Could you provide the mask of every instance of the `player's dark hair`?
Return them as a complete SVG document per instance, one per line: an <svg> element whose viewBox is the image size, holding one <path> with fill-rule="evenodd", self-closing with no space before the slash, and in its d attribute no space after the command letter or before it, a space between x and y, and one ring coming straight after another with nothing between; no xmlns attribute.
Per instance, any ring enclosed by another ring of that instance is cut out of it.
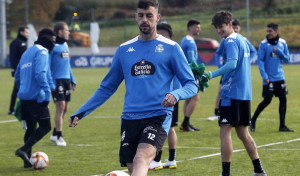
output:
<svg viewBox="0 0 300 176"><path fill-rule="evenodd" d="M216 26L214 27L219 26L223 25L221 24L226 24L226 25L230 23L232 20L232 14L230 12L226 11L219 11L218 13L217 11L212 19L212 25Z"/></svg>
<svg viewBox="0 0 300 176"><path fill-rule="evenodd" d="M157 9L158 9L159 4L158 1L159 0L139 0L137 6L137 8L142 9L147 9L151 6Z"/></svg>
<svg viewBox="0 0 300 176"><path fill-rule="evenodd" d="M270 23L266 26L273 29L274 30L278 30L279 25L275 23Z"/></svg>
<svg viewBox="0 0 300 176"><path fill-rule="evenodd" d="M170 25L166 23L159 23L161 24L157 24L157 30L165 30L167 33L168 31L168 33L171 39L173 35L173 34L171 25Z"/></svg>
<svg viewBox="0 0 300 176"><path fill-rule="evenodd" d="M61 30L63 30L65 25L66 26L68 25L64 22L57 22L54 27L54 32L57 36L58 35L58 31Z"/></svg>
<svg viewBox="0 0 300 176"><path fill-rule="evenodd" d="M240 23L238 19L234 18L232 20L232 25L235 26L240 26Z"/></svg>
<svg viewBox="0 0 300 176"><path fill-rule="evenodd" d="M200 23L200 21L194 19L190 19L187 24L187 29L190 29L188 28L194 25L199 25Z"/></svg>
<svg viewBox="0 0 300 176"><path fill-rule="evenodd" d="M26 26L22 26L18 28L18 34L20 34L20 32L24 32L26 28L27 29L30 29Z"/></svg>

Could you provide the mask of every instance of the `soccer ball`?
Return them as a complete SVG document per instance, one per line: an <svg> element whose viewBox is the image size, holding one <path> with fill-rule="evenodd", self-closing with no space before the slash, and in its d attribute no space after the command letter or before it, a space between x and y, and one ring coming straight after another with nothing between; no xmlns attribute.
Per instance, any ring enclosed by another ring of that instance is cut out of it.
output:
<svg viewBox="0 0 300 176"><path fill-rule="evenodd" d="M37 152L33 154L32 154L30 158L30 161L33 166L34 169L38 170L43 169L47 167L49 162L47 154L43 152Z"/></svg>
<svg viewBox="0 0 300 176"><path fill-rule="evenodd" d="M131 176L125 172L121 171L112 171L110 172L104 176Z"/></svg>

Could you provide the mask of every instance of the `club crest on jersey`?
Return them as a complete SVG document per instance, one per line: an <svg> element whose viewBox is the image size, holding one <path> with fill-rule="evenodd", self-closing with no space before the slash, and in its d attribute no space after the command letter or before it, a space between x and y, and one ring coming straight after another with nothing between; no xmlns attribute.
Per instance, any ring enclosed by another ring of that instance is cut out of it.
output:
<svg viewBox="0 0 300 176"><path fill-rule="evenodd" d="M134 64L131 69L131 75L134 76L140 76L144 77L148 75L152 75L154 74L156 69L155 70L155 66L152 63L145 60L141 60L141 61Z"/></svg>
<svg viewBox="0 0 300 176"><path fill-rule="evenodd" d="M162 44L158 44L156 47L155 52L163 52L164 50L163 45Z"/></svg>
<svg viewBox="0 0 300 176"><path fill-rule="evenodd" d="M61 57L64 58L69 58L69 53L65 50L61 53Z"/></svg>

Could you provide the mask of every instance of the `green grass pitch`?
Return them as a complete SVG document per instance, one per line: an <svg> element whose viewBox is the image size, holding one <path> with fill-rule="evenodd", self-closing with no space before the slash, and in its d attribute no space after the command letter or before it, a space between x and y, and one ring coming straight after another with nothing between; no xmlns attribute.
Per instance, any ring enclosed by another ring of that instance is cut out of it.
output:
<svg viewBox="0 0 300 176"><path fill-rule="evenodd" d="M101 107L79 122L76 128L68 128L68 117L92 96L107 72L108 68L72 69L78 85L76 91L72 93L71 103L64 122L63 129L64 137L67 143L67 147L58 147L49 140L50 132L33 147L33 152L42 151L49 155L49 167L43 170L24 169L22 160L14 155L15 150L22 146L24 131L20 122L6 122L17 118L7 115L13 82L9 69L0 69L0 175L7 176L13 175L20 176L46 176L53 175L72 176L76 175L81 176L103 175L113 170L123 170L118 161L118 155L120 139L120 118L124 101L124 83L122 83L116 93ZM278 132L279 122L279 115L278 111L279 101L274 97L271 103L261 114L257 122L257 132L251 133L256 142L261 160L265 170L271 176L297 176L300 172L300 107L300 83L299 79L300 71L300 65L284 65L286 81L289 92L287 96L287 107L286 124L296 132L286 133ZM180 132L177 126L178 145L177 154L178 168L173 170L167 169L156 171L149 171L148 176L215 176L221 174L221 162L220 151L219 128L216 121L209 121L205 119L213 113L216 94L220 77L210 81L210 86L205 93L200 93L200 100L190 122L196 127L200 127L200 132ZM245 149L238 139L234 130L232 137L234 150L231 169L233 176L244 176L253 174L253 167L246 151L238 149ZM253 100L251 104L252 115L262 99L262 81L257 66L252 66ZM53 127L55 108L53 102L50 103L51 121ZM184 117L182 109L183 101L180 101L179 118L179 125ZM168 148L164 147L162 161L168 158ZM208 66L206 70L215 70L216 67Z"/></svg>

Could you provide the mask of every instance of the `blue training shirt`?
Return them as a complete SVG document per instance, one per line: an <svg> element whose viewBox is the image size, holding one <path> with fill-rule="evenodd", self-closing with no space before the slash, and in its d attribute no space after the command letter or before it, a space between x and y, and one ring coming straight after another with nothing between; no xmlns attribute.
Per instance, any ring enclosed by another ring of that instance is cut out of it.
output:
<svg viewBox="0 0 300 176"><path fill-rule="evenodd" d="M252 98L251 72L250 55L250 50L248 45L246 41L242 35L236 33L232 33L231 35L227 37L224 41L224 47L222 57L223 55L223 61L225 64L223 67L228 63L236 62L236 65L232 68L223 74L222 80L221 97L221 101L227 98L241 100L251 100ZM215 75L218 70L214 72L212 74L213 78L215 73Z"/></svg>
<svg viewBox="0 0 300 176"><path fill-rule="evenodd" d="M137 119L169 114L173 109L173 107L164 108L161 104L166 94L170 93L178 100L186 99L195 95L198 89L191 70L185 58L183 51L177 43L160 35L156 39L148 41L139 40L138 36L131 40L119 46L115 54L109 71L94 94L73 116L77 116L80 119L92 112L95 109L101 105L115 92L122 81L125 80L126 89L124 106L122 119ZM183 87L180 89L172 90L170 85L175 75Z"/></svg>
<svg viewBox="0 0 300 176"><path fill-rule="evenodd" d="M70 62L69 50L68 46L66 42L65 42L61 44L55 43L55 45L51 53L51 57L50 62L52 76L53 80L60 79L70 79L71 81L71 83L76 84L73 75Z"/></svg>
<svg viewBox="0 0 300 176"><path fill-rule="evenodd" d="M224 43L225 39L222 39L219 46L216 51L215 53L214 60L215 58L215 62L219 69L223 64L222 57L224 47ZM245 39L250 50L250 58L252 59L257 53L257 52L254 46L250 43L248 39L244 37L244 39Z"/></svg>
<svg viewBox="0 0 300 176"><path fill-rule="evenodd" d="M197 46L196 45L194 38L189 35L186 35L181 41L181 47L185 55L188 62L188 63L192 63L190 62L194 61L196 62L198 58Z"/></svg>
<svg viewBox="0 0 300 176"><path fill-rule="evenodd" d="M264 81L268 79L272 82L283 80L285 79L283 70L282 65L283 62L288 63L290 61L288 47L285 40L280 38L277 44L276 45L272 45L268 43L267 39L263 40L260 44L258 52L258 58L257 63L263 80L263 84L268 84ZM277 48L276 52L272 52L274 47L278 47Z"/></svg>
<svg viewBox="0 0 300 176"><path fill-rule="evenodd" d="M15 79L17 86L19 89L17 96L22 100L37 100L42 93L43 96L42 101L50 101L50 87L54 89L54 85L50 73L50 68L48 64L49 54L47 49L40 45L36 44L24 51L17 68L15 75Z"/></svg>

